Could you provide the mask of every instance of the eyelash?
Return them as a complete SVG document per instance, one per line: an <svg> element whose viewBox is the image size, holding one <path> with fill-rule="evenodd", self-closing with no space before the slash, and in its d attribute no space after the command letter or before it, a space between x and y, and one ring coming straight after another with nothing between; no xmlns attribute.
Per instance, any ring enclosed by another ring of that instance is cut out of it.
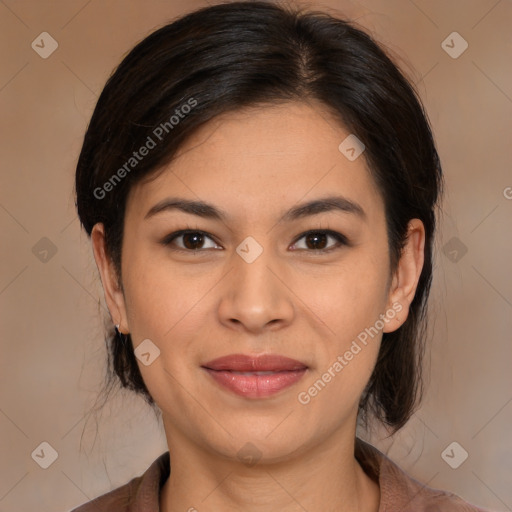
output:
<svg viewBox="0 0 512 512"><path fill-rule="evenodd" d="M303 238L311 234L319 234L331 236L333 238L338 242L335 245L326 249L298 249L300 250L309 252L322 254L331 252L343 246L349 246L350 244L347 238L343 234L327 229L319 229L315 230L310 230L301 234L292 245L294 245ZM216 244L219 245L209 233L196 229L184 229L172 233L166 236L160 243L165 246L170 246L175 239L186 234L199 234L209 238ZM200 252L208 249L185 249L177 247L175 251L190 253Z"/></svg>

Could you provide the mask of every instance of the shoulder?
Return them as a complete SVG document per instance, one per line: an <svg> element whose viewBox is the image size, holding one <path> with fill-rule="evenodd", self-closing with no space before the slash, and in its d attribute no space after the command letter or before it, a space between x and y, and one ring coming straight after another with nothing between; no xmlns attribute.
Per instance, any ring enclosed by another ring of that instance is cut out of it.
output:
<svg viewBox="0 0 512 512"><path fill-rule="evenodd" d="M120 487L90 501L72 510L71 512L128 512L137 489L139 487L142 477L138 477L133 479L128 483Z"/></svg>
<svg viewBox="0 0 512 512"><path fill-rule="evenodd" d="M389 458L374 447L358 439L356 443L356 457L366 472L378 479L381 495L379 512L394 512L398 509L402 512L492 512L481 508L467 502L455 494L450 492L429 487L410 476Z"/></svg>
<svg viewBox="0 0 512 512"><path fill-rule="evenodd" d="M486 512L485 510L467 502L455 494L448 491L433 488L423 484L410 476L389 459L385 458L382 463L380 480L381 488L382 512L395 510L398 504L404 512Z"/></svg>
<svg viewBox="0 0 512 512"><path fill-rule="evenodd" d="M72 512L158 512L159 508L159 495L161 487L167 479L170 473L170 456L168 451L159 456L142 475L134 478L124 485L92 500L72 510Z"/></svg>

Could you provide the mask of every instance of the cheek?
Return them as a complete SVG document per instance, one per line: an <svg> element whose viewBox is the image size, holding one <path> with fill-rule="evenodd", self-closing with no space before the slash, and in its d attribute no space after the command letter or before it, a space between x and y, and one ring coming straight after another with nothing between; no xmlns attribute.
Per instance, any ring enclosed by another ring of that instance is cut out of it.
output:
<svg viewBox="0 0 512 512"><path fill-rule="evenodd" d="M355 251L342 260L340 264L327 267L325 273L317 273L309 278L302 276L297 272L296 284L300 284L300 297L308 298L305 301L338 339L346 341L353 338L362 330L374 324L386 305L388 292L388 268L386 254L381 258L375 257L376 251L363 250Z"/></svg>
<svg viewBox="0 0 512 512"><path fill-rule="evenodd" d="M315 348L318 364L310 383L319 382L315 388L322 389L322 398L317 402L326 404L342 396L349 400L357 401L372 373L380 346L381 332L379 318L385 311L387 300L388 266L386 254L382 258L376 257L377 249L355 252L333 271L332 266L325 276L315 276L314 283L307 294L309 306L325 326L322 335L324 342ZM306 293L305 287L301 293Z"/></svg>
<svg viewBox="0 0 512 512"><path fill-rule="evenodd" d="M207 314L208 301L203 299L211 284L206 283L204 279L195 281L182 273L174 272L172 265L157 264L143 255L126 259L127 278L124 283L127 313L133 345L135 350L143 340L150 339L159 350L159 356L148 366L137 360L143 379L151 395L161 409L177 408L183 410L187 407L187 394L182 392L182 386L190 380L191 372L197 371L196 364L197 354L194 353L194 341L197 337L197 326L204 322Z"/></svg>
<svg viewBox="0 0 512 512"><path fill-rule="evenodd" d="M195 307L201 300L208 289L209 279L200 278L197 272L183 272L183 268L177 266L172 261L154 257L149 251L133 250L126 252L124 285L128 320L134 341L153 337L161 343L167 345L166 340L173 337L174 332L184 328L190 320L196 314Z"/></svg>

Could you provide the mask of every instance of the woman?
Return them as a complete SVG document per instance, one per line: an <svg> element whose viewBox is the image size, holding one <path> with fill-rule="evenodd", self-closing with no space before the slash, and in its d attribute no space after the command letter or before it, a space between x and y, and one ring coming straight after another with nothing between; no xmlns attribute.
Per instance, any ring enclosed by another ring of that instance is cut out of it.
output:
<svg viewBox="0 0 512 512"><path fill-rule="evenodd" d="M482 510L449 493L433 490L410 478L382 453L356 437L356 425L378 420L394 433L407 422L422 395L420 370L426 305L431 279L435 213L442 185L441 168L428 121L412 87L372 38L348 23L322 13L306 13L264 2L238 2L204 8L161 28L142 41L127 55L103 89L87 131L76 172L77 210L92 244L114 328L108 343L113 374L161 412L169 449L139 478L75 510L121 511L366 511Z"/></svg>

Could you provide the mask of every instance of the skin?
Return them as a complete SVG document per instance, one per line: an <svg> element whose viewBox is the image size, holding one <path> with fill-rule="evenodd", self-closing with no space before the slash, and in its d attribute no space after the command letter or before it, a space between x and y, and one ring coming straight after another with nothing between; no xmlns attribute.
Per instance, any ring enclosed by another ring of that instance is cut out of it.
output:
<svg viewBox="0 0 512 512"><path fill-rule="evenodd" d="M161 409L173 470L161 493L160 506L162 511L263 511L274 510L374 511L379 510L380 486L366 475L353 456L358 403L375 364L383 332L373 338L308 404L300 404L296 395L312 386L350 346L355 337L397 303L404 309L384 326L384 332L395 331L406 319L422 268L425 233L422 222L415 218L409 222L409 235L396 272L391 273L383 201L362 156L351 162L337 148L350 133L317 103L288 103L225 114L207 123L182 146L176 159L155 179L137 184L130 192L127 202L122 253L122 288L116 279L114 268L105 250L103 225L97 223L92 232L93 249L112 319L125 334L130 331L135 349L147 337L160 349L160 356L148 367L137 361L149 391ZM300 382L267 399L247 399L222 388L200 367L211 359L234 353L254 354L275 353L297 359L310 367ZM280 223L281 214L300 203L330 195L334 192L362 206L365 216L334 210ZM153 205L170 196L209 202L229 215L224 221L204 218L172 209L144 218ZM194 239L179 238L166 247L160 241L178 229L199 229L212 235L196 243L196 252L183 247L194 247ZM264 250L251 264L241 258L235 248L250 235ZM331 237L309 240L303 232L328 228L346 236L350 245L340 245ZM262 454L256 465L246 465L236 454L249 441ZM321 254L316 247L336 249Z"/></svg>

